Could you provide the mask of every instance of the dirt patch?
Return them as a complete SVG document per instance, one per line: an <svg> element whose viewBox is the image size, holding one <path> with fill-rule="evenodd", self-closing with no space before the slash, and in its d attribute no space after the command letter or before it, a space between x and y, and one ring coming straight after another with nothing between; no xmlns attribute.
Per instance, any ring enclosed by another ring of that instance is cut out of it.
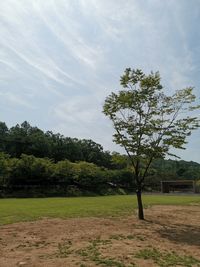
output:
<svg viewBox="0 0 200 267"><path fill-rule="evenodd" d="M0 227L0 267L12 267L16 266L35 267L75 267L113 266L120 267L143 266L200 266L200 206L153 206L145 211L146 221L140 221L134 216L115 218L94 218L58 219L44 219L35 222L17 223L10 225Z"/></svg>

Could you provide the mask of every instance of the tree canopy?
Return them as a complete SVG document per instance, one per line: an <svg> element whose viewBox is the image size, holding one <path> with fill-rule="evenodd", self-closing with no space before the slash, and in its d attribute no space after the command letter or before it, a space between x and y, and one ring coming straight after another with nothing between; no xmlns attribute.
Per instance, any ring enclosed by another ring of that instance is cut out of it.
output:
<svg viewBox="0 0 200 267"><path fill-rule="evenodd" d="M134 192L136 188L134 182L131 162L127 155L122 155L116 152L112 152L104 151L102 146L90 140L65 137L58 133L55 134L50 131L44 132L38 128L31 126L29 123L25 122L9 129L5 123L0 123L0 158L0 197L7 196L17 197L18 196L28 197L33 196L60 196L83 195L126 193ZM158 158L153 162L147 174L144 190L151 191L160 191L160 179L184 179L199 180L200 164L193 162L166 160ZM146 166L142 163L141 169Z"/></svg>
<svg viewBox="0 0 200 267"><path fill-rule="evenodd" d="M115 130L114 139L115 142L125 148L134 169L134 175L137 186L137 191L139 214L139 219L144 219L141 196L141 192L144 185L144 180L147 173L153 160L157 158L164 158L166 155L177 156L171 153L171 148L180 149L184 149L184 145L188 142L186 138L190 135L192 131L198 128L200 120L197 116L194 116L194 111L200 108L200 106L195 103L196 97L193 93L193 87L188 87L182 90L178 90L171 96L165 94L164 88L161 84L161 80L159 72L151 73L147 75L141 70L127 68L122 76L120 81L123 88L119 93L112 93L106 98L103 109L104 114L110 118L113 124Z"/></svg>
<svg viewBox="0 0 200 267"><path fill-rule="evenodd" d="M37 127L32 126L26 121L21 124L14 126L9 129L4 122L0 122L0 151L4 152L12 156L19 158L23 154L31 155L42 158L47 157L57 162L62 160L67 159L73 162L80 161L85 161L96 164L99 166L111 167L111 155L109 151L104 151L102 146L93 141L89 139L81 139L66 137L58 133L54 133L50 131L44 132Z"/></svg>

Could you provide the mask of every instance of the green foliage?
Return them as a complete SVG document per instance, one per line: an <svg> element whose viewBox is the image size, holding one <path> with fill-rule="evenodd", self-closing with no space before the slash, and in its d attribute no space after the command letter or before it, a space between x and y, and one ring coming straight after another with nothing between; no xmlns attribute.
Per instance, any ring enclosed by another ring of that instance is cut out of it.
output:
<svg viewBox="0 0 200 267"><path fill-rule="evenodd" d="M9 160L9 155L6 154L2 152L0 152L0 186L5 187L8 185L9 177L9 162L8 164Z"/></svg>
<svg viewBox="0 0 200 267"><path fill-rule="evenodd" d="M182 90L176 91L174 95L170 96L165 95L162 90L163 88L160 82L160 77L158 72L146 75L140 70L135 70L127 69L121 79L121 85L125 88L117 94L113 93L107 97L105 101L103 110L104 114L112 120L115 130L114 141L126 149L133 165L137 176L143 178L146 174L146 170L154 158L161 158L167 155L171 155L170 150L171 147L183 149L186 142L186 137L190 135L192 130L196 129L200 126L198 117L189 117L189 112L199 108L199 106L191 105L195 100L195 96L192 92L192 88L190 87ZM142 174L142 168L138 169L138 162L142 162L146 164ZM183 118L182 111L187 112L187 116Z"/></svg>
<svg viewBox="0 0 200 267"><path fill-rule="evenodd" d="M0 122L0 151L10 154L13 157L21 158L19 157L23 154L34 155L32 156L43 158L47 157L54 160L56 162L61 161L67 159L72 162L81 161L85 161L93 163L99 166L110 167L111 165L111 154L107 151L103 151L103 147L99 144L95 143L94 141L85 139L81 140L74 138L65 137L60 134L55 134L50 131L44 132L40 129L36 127L32 127L29 123L25 121L21 125L17 124L17 125L8 129L4 122Z"/></svg>
<svg viewBox="0 0 200 267"><path fill-rule="evenodd" d="M123 169L108 169L96 166L95 164L84 162L73 163L67 160L60 161L55 163L46 158L37 158L33 156L23 154L20 158L12 158L8 155L0 151L0 196L50 196L58 196L67 195L71 196L92 195L96 195L100 194L104 195L113 194L125 194L128 192L133 192L136 186L133 177L133 173L130 167ZM166 160L160 160L160 159L153 162L152 167L149 171L146 178L146 185L145 190L150 191L154 190L159 191L160 189L160 181L164 179L184 179L188 178L192 179L199 178L200 164L190 162ZM187 169L188 177L182 176L178 176L179 170Z"/></svg>
<svg viewBox="0 0 200 267"><path fill-rule="evenodd" d="M114 185L118 185L120 188L131 189L132 192L135 187L135 186L133 178L133 174L131 170L129 169L122 169L120 170L111 170L107 171L107 175L108 179L109 182Z"/></svg>
<svg viewBox="0 0 200 267"><path fill-rule="evenodd" d="M117 169L123 169L127 168L130 164L129 159L128 160L127 156L119 154L121 153L114 152L112 154L112 161L111 159L112 164L112 168Z"/></svg>
<svg viewBox="0 0 200 267"><path fill-rule="evenodd" d="M22 154L20 159L10 159L10 167L11 165L9 176L10 174L10 184L15 185L38 185L36 184L43 185L49 183L50 178L53 172L52 166L52 162L48 159L43 159L32 156Z"/></svg>
<svg viewBox="0 0 200 267"><path fill-rule="evenodd" d="M184 146L187 142L186 138L190 135L192 131L200 127L200 119L193 114L194 110L200 109L200 105L195 104L196 97L193 93L193 88L191 87L176 91L172 96L165 95L161 83L160 76L158 72L146 75L140 70L127 68L121 78L121 84L123 88L119 93L111 93L106 99L103 108L104 114L109 117L113 124L115 130L114 141L125 149L132 165L137 186L137 192L139 212L139 218L144 220L141 196L141 191L145 184L144 180L147 174L153 160L157 158L163 158L167 155L172 156L170 148L181 149L185 149Z"/></svg>
<svg viewBox="0 0 200 267"><path fill-rule="evenodd" d="M62 183L66 185L70 185L75 178L76 176L76 171L75 164L74 164L67 160L63 160L65 161L60 161L55 164L54 163L54 168L52 178L53 176L53 182L56 183Z"/></svg>
<svg viewBox="0 0 200 267"><path fill-rule="evenodd" d="M79 140L75 138L66 138L59 134L55 134L49 131L45 133L36 127L32 127L29 123L25 122L9 129L5 123L0 122L0 196L4 197L7 196L25 197L32 196L70 196L124 194L128 192L133 192L136 187L133 177L133 171L132 163L129 157L115 152L111 154L107 151L103 151L103 147L90 140ZM194 162L177 161L156 159L153 163L147 174L146 181L146 190L160 190L160 179L199 179L200 165ZM143 157L139 165L143 173L145 169L145 160Z"/></svg>
<svg viewBox="0 0 200 267"><path fill-rule="evenodd" d="M95 164L84 162L80 162L76 164L76 178L75 180L78 185L91 189L93 191L95 191L95 188L99 188L98 187L101 183L105 183L103 172L103 170L95 165Z"/></svg>
<svg viewBox="0 0 200 267"><path fill-rule="evenodd" d="M120 193L120 187L121 187L127 190L132 190L132 175L130 171L126 170L109 170L91 163L85 162L81 162L73 163L67 160L60 161L56 163L46 158L37 158L31 155L22 154L20 158L12 158L8 155L1 152L0 155L0 196L22 196L26 197L31 196L59 196L66 195L73 196L101 194L111 194Z"/></svg>

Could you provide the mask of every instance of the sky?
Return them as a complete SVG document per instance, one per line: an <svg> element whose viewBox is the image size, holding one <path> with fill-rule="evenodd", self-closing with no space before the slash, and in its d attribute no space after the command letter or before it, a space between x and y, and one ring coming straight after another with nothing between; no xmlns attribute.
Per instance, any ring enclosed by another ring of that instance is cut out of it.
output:
<svg viewBox="0 0 200 267"><path fill-rule="evenodd" d="M45 130L51 130L72 137L91 139L98 143L102 144L105 150L116 151L122 151L112 140L113 129L111 123L102 112L102 107L105 99L111 92L121 89L119 79L126 67L140 68L146 73L159 70L166 93L172 93L176 90L191 86L195 87L194 91L199 100L200 94L200 29L200 0L125 0L14 0L0 1L0 121L4 121L10 127L26 120L32 125ZM178 155L184 160L200 162L200 129L190 136L185 151L177 151Z"/></svg>

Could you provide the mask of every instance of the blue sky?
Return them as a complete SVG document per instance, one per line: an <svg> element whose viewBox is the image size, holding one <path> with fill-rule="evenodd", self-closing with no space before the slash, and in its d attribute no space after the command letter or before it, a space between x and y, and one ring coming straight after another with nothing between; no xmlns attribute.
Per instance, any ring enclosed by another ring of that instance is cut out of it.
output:
<svg viewBox="0 0 200 267"><path fill-rule="evenodd" d="M112 91L119 89L119 78L126 67L141 68L146 72L159 70L167 93L172 93L177 89L194 86L196 95L200 98L200 33L199 29L200 21L200 0L194 0L125 0L28 0L8 0L0 2L0 120L6 122L9 127L26 120L43 129L61 133L67 136L90 139L102 144L106 150L120 150L112 141L112 123L102 114L102 107L105 97ZM187 150L176 153L183 159L200 162L200 131L196 131L188 141Z"/></svg>

